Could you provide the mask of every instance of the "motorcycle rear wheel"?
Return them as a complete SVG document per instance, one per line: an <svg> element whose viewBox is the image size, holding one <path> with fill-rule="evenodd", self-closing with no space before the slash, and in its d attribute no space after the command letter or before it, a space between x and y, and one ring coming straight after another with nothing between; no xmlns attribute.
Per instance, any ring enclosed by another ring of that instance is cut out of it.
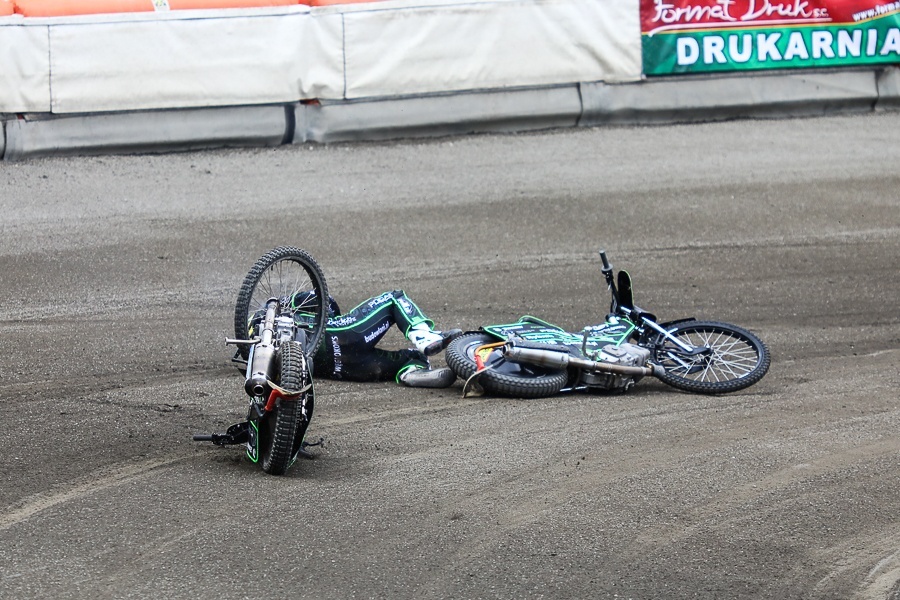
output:
<svg viewBox="0 0 900 600"><path fill-rule="evenodd" d="M301 406L309 391L299 397L290 399L283 398L278 400L275 407L263 416L259 424L260 463L265 472L274 475L283 475L293 462L295 455L295 442L300 426L304 426ZM279 368L278 385L288 391L296 391L306 386L310 378L307 364L300 344L293 342L284 342L279 347L276 360Z"/></svg>
<svg viewBox="0 0 900 600"><path fill-rule="evenodd" d="M666 370L660 379L668 385L688 392L710 394L733 392L752 386L765 375L770 365L770 355L766 346L757 336L742 328L730 324L710 321L686 321L668 329L675 337L694 347L708 346L712 353L705 355L689 356L671 342L664 339L653 351L654 361Z"/></svg>
<svg viewBox="0 0 900 600"><path fill-rule="evenodd" d="M484 366L492 368L479 376L478 382L485 391L502 396L522 398L538 398L551 396L559 392L566 384L569 374L564 370L553 370L506 361L497 351L491 353ZM459 377L466 380L477 371L474 352L481 345L497 342L497 338L488 334L476 332L462 335L453 341L446 349L445 358L448 365Z"/></svg>
<svg viewBox="0 0 900 600"><path fill-rule="evenodd" d="M235 339L249 340L249 323L259 311L264 310L267 302L272 297L288 302L295 298L303 298L299 306L292 305L293 311L307 314L306 342L304 350L310 356L314 353L322 338L327 320L328 291L325 277L320 267L310 254L299 248L284 246L271 250L257 260L244 279L240 289L235 307L234 320ZM238 345L238 354L245 359L249 356L249 346Z"/></svg>

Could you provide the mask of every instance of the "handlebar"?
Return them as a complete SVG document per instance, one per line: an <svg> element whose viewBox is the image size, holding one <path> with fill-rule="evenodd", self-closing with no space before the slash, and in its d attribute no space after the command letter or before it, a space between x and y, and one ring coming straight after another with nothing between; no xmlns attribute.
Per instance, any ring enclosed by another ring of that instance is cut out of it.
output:
<svg viewBox="0 0 900 600"><path fill-rule="evenodd" d="M603 271L607 271L612 269L611 265L608 260L606 255L605 250L601 249L599 252L603 266Z"/></svg>
<svg viewBox="0 0 900 600"><path fill-rule="evenodd" d="M602 272L606 280L608 288L612 296L612 302L611 311L615 311L619 304L618 297L618 292L614 280L612 266L607 257L605 250L600 249L599 254L603 265Z"/></svg>

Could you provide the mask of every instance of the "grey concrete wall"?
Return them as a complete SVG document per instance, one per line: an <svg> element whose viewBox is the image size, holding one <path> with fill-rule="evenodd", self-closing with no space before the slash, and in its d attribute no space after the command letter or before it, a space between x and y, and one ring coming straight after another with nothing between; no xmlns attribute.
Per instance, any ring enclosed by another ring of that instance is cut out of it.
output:
<svg viewBox="0 0 900 600"><path fill-rule="evenodd" d="M771 118L900 109L900 67L877 69L818 72L799 71L754 75L665 78L625 84L593 82L535 88L477 91L449 94L262 106L91 114L61 117L46 114L0 115L5 134L0 145L0 153L7 161L47 155L158 152L237 146L271 146L294 143L376 140L489 132L507 132L582 126L703 121L742 118Z"/></svg>
<svg viewBox="0 0 900 600"><path fill-rule="evenodd" d="M249 107L170 110L93 114L59 117L44 115L25 115L5 122L6 142L3 156L6 161L32 157L68 154L103 154L198 149L227 146L274 146L284 143L287 111L283 106Z"/></svg>

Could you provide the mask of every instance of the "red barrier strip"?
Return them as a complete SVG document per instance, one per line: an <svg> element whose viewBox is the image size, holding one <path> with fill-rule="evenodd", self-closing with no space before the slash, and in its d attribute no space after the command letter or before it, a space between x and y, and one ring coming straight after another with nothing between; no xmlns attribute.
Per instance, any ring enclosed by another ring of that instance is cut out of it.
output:
<svg viewBox="0 0 900 600"><path fill-rule="evenodd" d="M300 4L307 4L309 0L13 0L14 12L27 17L49 17L112 13L151 12L158 10L194 10L288 6ZM4 14L3 7L10 0L0 0L0 15Z"/></svg>
<svg viewBox="0 0 900 600"><path fill-rule="evenodd" d="M331 6L335 5L377 2L383 0L0 0L0 17L18 14L27 17L52 17L97 14L110 14L175 10L199 10L288 6L300 4L312 6Z"/></svg>

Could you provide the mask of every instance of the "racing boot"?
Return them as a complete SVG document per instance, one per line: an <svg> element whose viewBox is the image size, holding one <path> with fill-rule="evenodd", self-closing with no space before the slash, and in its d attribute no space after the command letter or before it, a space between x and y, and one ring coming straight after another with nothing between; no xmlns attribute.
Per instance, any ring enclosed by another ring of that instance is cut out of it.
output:
<svg viewBox="0 0 900 600"><path fill-rule="evenodd" d="M427 324L422 323L409 330L407 337L415 346L418 350L422 352L427 356L432 356L437 354L444 350L450 343L454 339L463 333L460 329L453 329L444 332L430 329Z"/></svg>
<svg viewBox="0 0 900 600"><path fill-rule="evenodd" d="M407 370L400 375L399 380L401 384L411 387L440 388L446 388L452 385L456 379L455 373L448 367L438 368L439 369L419 368L412 368Z"/></svg>

